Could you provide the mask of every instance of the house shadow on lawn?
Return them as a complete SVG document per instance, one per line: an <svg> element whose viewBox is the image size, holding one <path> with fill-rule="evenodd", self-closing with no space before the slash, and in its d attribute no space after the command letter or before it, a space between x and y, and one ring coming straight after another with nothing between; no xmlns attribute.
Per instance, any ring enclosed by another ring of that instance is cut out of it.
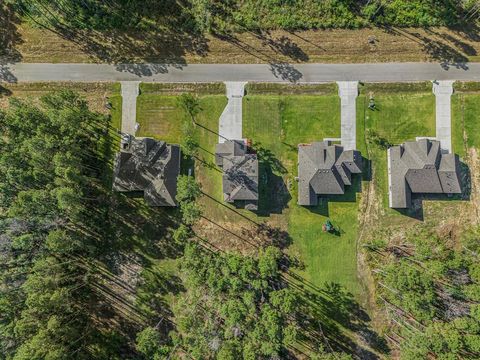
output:
<svg viewBox="0 0 480 360"><path fill-rule="evenodd" d="M361 174L352 175L352 185L345 186L345 193L341 195L323 195L318 198L318 205L316 206L305 207L311 212L327 217L331 216L330 215L328 203L333 202L357 202L357 194L362 192L362 181L366 178Z"/></svg>
<svg viewBox="0 0 480 360"><path fill-rule="evenodd" d="M460 172L461 174L460 181L462 192L461 194L453 194L449 195L445 194L412 194L412 204L410 208L402 209L393 209L395 212L419 221L424 221L424 213L423 200L440 201L469 201L471 197L471 174L468 165L463 162L460 162Z"/></svg>
<svg viewBox="0 0 480 360"><path fill-rule="evenodd" d="M259 143L252 143L252 149L256 152L259 163L259 197L258 210L255 212L260 216L268 216L271 214L281 214L284 209L288 207L288 203L292 198L289 192L288 187L284 180L283 176L287 174L287 170L281 162L272 151L264 147Z"/></svg>
<svg viewBox="0 0 480 360"><path fill-rule="evenodd" d="M300 302L298 315L301 326L299 333L299 343L305 348L314 353L318 353L322 350L327 352L342 351L352 355L359 359L380 359L377 353L387 355L390 351L386 341L371 328L369 315L362 309L351 293L338 283L326 283L321 288L316 286L299 275L293 272L288 273L293 279L289 282L300 295Z"/></svg>

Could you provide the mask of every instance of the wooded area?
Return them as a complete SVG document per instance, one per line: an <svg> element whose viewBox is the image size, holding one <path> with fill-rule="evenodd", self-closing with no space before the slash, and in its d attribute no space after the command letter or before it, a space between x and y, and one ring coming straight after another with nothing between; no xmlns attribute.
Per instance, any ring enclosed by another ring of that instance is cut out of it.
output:
<svg viewBox="0 0 480 360"><path fill-rule="evenodd" d="M111 192L111 171L113 156L118 146L118 135L111 126L109 117L90 111L85 100L70 90L48 93L37 101L12 98L6 111L0 112L0 129L4 135L0 143L0 196L1 264L0 273L0 359L122 359L127 358L164 359L187 355L194 358L216 359L266 359L274 357L287 358L298 352L298 340L310 345L319 359L344 356L326 348L327 338L314 336L308 324L318 324L312 305L296 290L287 274L295 262L281 250L282 243L274 239L259 248L256 256L213 251L208 239L201 239L192 228L202 215L202 209L197 200L203 193L193 176L180 175L178 183L179 210L148 210L139 201ZM146 248L138 260L144 268L134 289L131 280L116 275L119 267L137 266L133 261L138 246ZM150 265L152 257L178 259L178 277L157 271ZM183 96L189 106L185 108L185 129L192 132L191 103L197 102L194 97ZM172 308L164 300L164 295L176 296L177 300ZM185 162L192 163L188 155Z"/></svg>
<svg viewBox="0 0 480 360"><path fill-rule="evenodd" d="M175 1L164 1L160 7L155 1L136 1L114 0L106 2L90 0L80 2L76 1L8 0L23 15L36 22L68 28L104 30L111 29L123 30L128 29L148 30L151 26L158 23L164 26L178 26L177 31L203 32L208 31L224 34L233 31L284 29L291 30L337 28L357 28L370 25L391 26L452 26L477 19L479 9L476 1L430 0L366 0L362 1L344 0L316 1L312 0L290 1L279 1L273 0L257 1L253 0L243 1L231 0L227 1L191 0L179 2Z"/></svg>

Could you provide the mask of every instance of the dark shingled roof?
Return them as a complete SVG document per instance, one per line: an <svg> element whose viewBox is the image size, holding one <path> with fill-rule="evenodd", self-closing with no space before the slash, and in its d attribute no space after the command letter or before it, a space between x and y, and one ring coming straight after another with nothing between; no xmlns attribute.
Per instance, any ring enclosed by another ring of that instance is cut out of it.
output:
<svg viewBox="0 0 480 360"><path fill-rule="evenodd" d="M442 154L440 147L440 142L436 140L420 139L421 140L405 142L404 144L392 147L388 149L389 204L391 208L408 208L411 204L411 193L423 193L427 194L438 193L452 194L455 193L461 193L460 176L460 168L458 155L452 154Z"/></svg>
<svg viewBox="0 0 480 360"><path fill-rule="evenodd" d="M177 206L175 199L177 188L177 180L180 170L180 147L177 145L172 145L149 138L132 138L130 143L118 153L115 160L114 171L113 190L123 192L143 191L146 203L151 206Z"/></svg>
<svg viewBox="0 0 480 360"><path fill-rule="evenodd" d="M242 201L246 203L245 208L252 210L257 210L258 192L258 162L257 155L247 153L247 147L243 140L232 140L217 144L216 148L215 157L216 165L222 168L224 173L222 181L223 185L224 200L231 203L238 201Z"/></svg>
<svg viewBox="0 0 480 360"><path fill-rule="evenodd" d="M353 150L344 151L342 146L336 145L332 145L326 141L309 144L303 144L298 146L298 176L299 180L298 199L298 205L311 206L317 205L319 195L323 195L344 194L344 185L351 185L351 174L362 173L362 160L360 152Z"/></svg>

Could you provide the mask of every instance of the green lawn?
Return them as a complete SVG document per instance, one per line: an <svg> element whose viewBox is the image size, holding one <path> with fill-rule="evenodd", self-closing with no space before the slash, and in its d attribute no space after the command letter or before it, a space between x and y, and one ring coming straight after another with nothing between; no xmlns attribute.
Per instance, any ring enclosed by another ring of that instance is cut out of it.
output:
<svg viewBox="0 0 480 360"><path fill-rule="evenodd" d="M357 138L365 137L365 130L375 132L388 143L395 145L420 136L435 136L435 98L431 90L431 83L421 84L369 84L360 89L360 94L357 100ZM399 214L388 208L388 192L387 159L386 150L371 144L368 148L373 169L375 185L382 197L383 207L391 214ZM371 96L375 99L376 110L368 109L369 100ZM366 155L366 148L359 148Z"/></svg>
<svg viewBox="0 0 480 360"><path fill-rule="evenodd" d="M452 139L454 151L461 156L465 156L466 147L473 147L480 148L480 117L478 113L480 106L480 92L457 92L452 97ZM464 137L465 136L466 143L465 144Z"/></svg>
<svg viewBox="0 0 480 360"><path fill-rule="evenodd" d="M178 95L165 95L164 91L173 92L171 87L148 86L144 84L141 94L137 100L137 120L140 126L137 136L147 136L173 143L182 143L185 123L189 121L186 117L184 112L177 104ZM196 175L202 185L203 192L218 201L222 202L221 173L213 167L215 146L218 141L218 120L227 102L225 95L199 95L200 105L202 110L196 118L195 132L199 146L199 152L195 167ZM218 220L225 216L222 206L207 197L202 200L206 217ZM184 90L189 90L189 88L180 87Z"/></svg>
<svg viewBox="0 0 480 360"><path fill-rule="evenodd" d="M291 198L284 213L292 243L289 251L298 256L305 269L298 272L302 278L320 289L327 282L338 283L354 294L359 295L359 284L357 279L356 262L357 214L358 204L354 187L344 196L332 199L314 208L301 207L297 205L297 192L294 178L297 174L297 144L319 141L326 137L340 137L340 99L335 95L308 96L302 95L280 96L253 95L244 97L244 125L244 136L270 150L285 169L273 169L273 174L284 178L285 182L291 184L290 193ZM328 217L341 229L340 237L322 232L322 225ZM275 199L269 199L271 204Z"/></svg>
<svg viewBox="0 0 480 360"><path fill-rule="evenodd" d="M397 93L393 94L383 93L378 94L374 94L375 103L377 110L373 111L366 109L365 114L366 126L375 130L380 136L385 137L391 144L398 144L408 140L415 140L416 137L423 136L435 136L435 99L433 93ZM359 102L365 98L368 103L368 96L359 98Z"/></svg>
<svg viewBox="0 0 480 360"><path fill-rule="evenodd" d="M293 179L296 173L297 144L340 135L339 100L337 96L247 96L244 101L244 136L249 138L260 146L271 151L286 169L287 173L282 175L282 170L273 169L271 177L285 176L285 180L295 185ZM346 286L348 290L357 293L355 245L357 202L329 202L330 218L346 232L339 237L327 235L321 232L321 226L327 217L296 206L296 189L292 188L292 200L287 205L293 209L280 220L287 224L293 238L292 252L299 252L306 266L304 276L318 287L330 280ZM199 160L196 169L203 191L214 199L204 198L203 203L206 217L215 221L223 220L231 215L222 204L221 175L216 169L208 166L214 162L214 149L218 139L218 119L226 103L225 96L204 96L200 98L203 110L198 117L197 135L200 145ZM172 142L181 142L184 114L176 105L176 96L143 94L138 97L138 116L141 136L152 136ZM271 202L275 202L278 198L278 193L265 194ZM303 231L305 220L312 220L308 232ZM249 217L256 217L247 211L236 210ZM154 129L151 133L146 130ZM303 126L298 126L299 121Z"/></svg>
<svg viewBox="0 0 480 360"><path fill-rule="evenodd" d="M141 94L137 99L137 121L140 125L137 135L145 137L151 137L164 140L171 143L179 143L182 136L182 126L184 119L184 113L177 107L176 96L160 96L153 94Z"/></svg>

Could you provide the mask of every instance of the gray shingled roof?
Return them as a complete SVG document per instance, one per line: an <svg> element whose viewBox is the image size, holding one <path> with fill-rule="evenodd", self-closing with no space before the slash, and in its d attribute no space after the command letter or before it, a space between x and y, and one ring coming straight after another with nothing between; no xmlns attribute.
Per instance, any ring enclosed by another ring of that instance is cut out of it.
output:
<svg viewBox="0 0 480 360"><path fill-rule="evenodd" d="M411 204L411 193L423 193L427 194L442 193L448 194L461 193L460 176L460 168L458 155L452 154L442 154L440 147L440 142L436 140L420 139L421 140L405 142L404 144L388 148L389 205L393 208L408 208Z"/></svg>
<svg viewBox="0 0 480 360"><path fill-rule="evenodd" d="M130 143L116 155L114 169L113 190L121 192L127 192L142 191L147 204L151 206L177 206L175 199L177 189L177 180L180 170L180 147L177 145L169 145L162 141L157 141L150 138L132 138Z"/></svg>
<svg viewBox="0 0 480 360"><path fill-rule="evenodd" d="M351 185L351 174L362 173L362 160L360 152L353 150L344 151L342 146L336 145L332 145L326 141L309 144L303 144L298 146L298 205L311 206L317 205L319 195L325 195L344 194L345 189L345 185Z"/></svg>
<svg viewBox="0 0 480 360"><path fill-rule="evenodd" d="M217 144L215 155L215 161L218 166L222 168L224 172L222 182L223 186L224 200L228 202L242 201L246 202L246 208L253 210L257 210L258 192L258 162L257 155L247 153L247 147L243 140L233 140Z"/></svg>

